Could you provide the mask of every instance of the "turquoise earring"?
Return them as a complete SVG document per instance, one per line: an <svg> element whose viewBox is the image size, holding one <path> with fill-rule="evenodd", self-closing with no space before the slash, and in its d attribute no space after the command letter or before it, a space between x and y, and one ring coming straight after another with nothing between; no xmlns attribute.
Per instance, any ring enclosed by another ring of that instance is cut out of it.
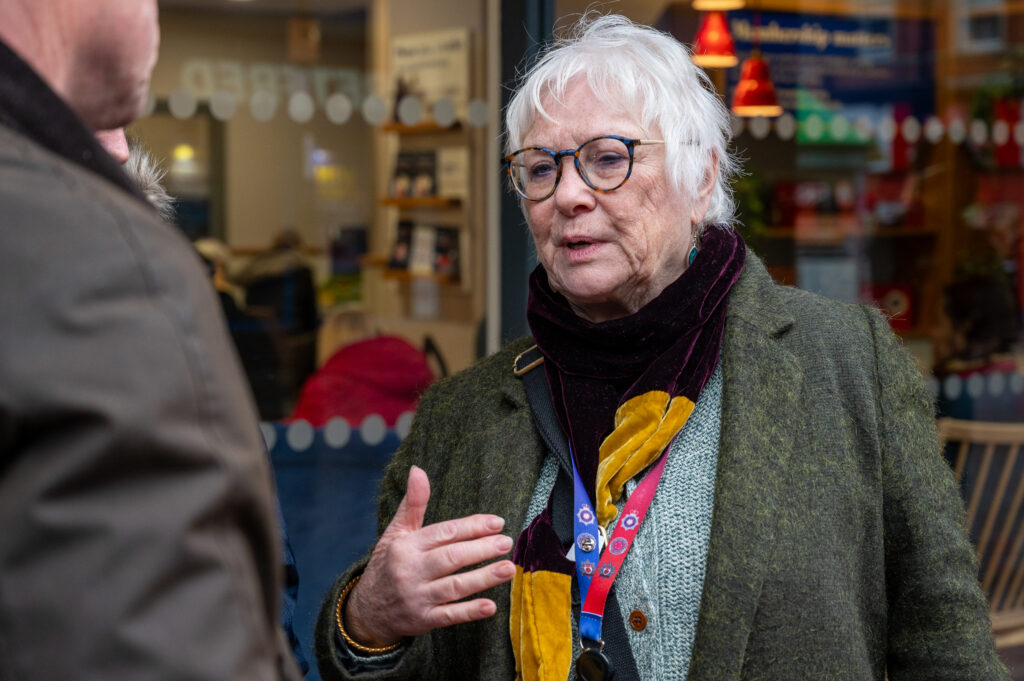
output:
<svg viewBox="0 0 1024 681"><path fill-rule="evenodd" d="M691 249L688 255L688 265L692 265L698 253L698 250L695 244Z"/></svg>

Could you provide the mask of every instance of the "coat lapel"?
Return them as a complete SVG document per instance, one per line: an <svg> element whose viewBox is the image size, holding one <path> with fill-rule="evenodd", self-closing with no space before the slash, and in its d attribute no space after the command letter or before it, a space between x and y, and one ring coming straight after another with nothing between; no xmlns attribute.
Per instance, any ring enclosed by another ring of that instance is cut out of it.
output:
<svg viewBox="0 0 1024 681"><path fill-rule="evenodd" d="M688 678L702 681L739 679L767 564L771 558L776 522L776 506L784 494L794 437L789 426L801 400L803 378L797 362L781 340L794 322L774 292L774 285L760 261L748 251L746 266L730 297L722 351L723 379L722 423L713 517L701 606Z"/></svg>

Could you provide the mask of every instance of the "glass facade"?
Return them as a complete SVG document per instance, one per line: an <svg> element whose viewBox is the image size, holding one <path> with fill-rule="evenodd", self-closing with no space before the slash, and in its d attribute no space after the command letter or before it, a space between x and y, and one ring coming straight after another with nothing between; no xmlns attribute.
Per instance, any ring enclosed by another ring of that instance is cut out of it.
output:
<svg viewBox="0 0 1024 681"><path fill-rule="evenodd" d="M503 299L524 297L523 262L501 240L526 238L521 216L500 211L507 189L500 174L501 74L525 58L501 48L522 40L520 24L502 25L509 0L253 2L161 2L163 39L149 114L130 131L166 168L165 186L176 199L177 223L207 259L258 403L300 564L339 563L313 547L330 544L347 552L337 569L373 540L372 499L382 463L407 431L418 394L437 377L462 369L500 344L499 328L523 328L522 311L502 305ZM734 150L748 171L733 186L739 203L738 229L777 281L848 301L879 305L925 375L939 415L976 421L1024 422L1024 378L1020 334L1024 282L1021 228L1024 212L1024 6L1015 0L750 0L723 14L736 65L706 67L711 81L729 106L755 57L763 60L782 114L770 117L733 115ZM605 7L694 43L707 15L686 2L624 0ZM311 619L330 577L325 569L312 575L300 602L300 640L311 641ZM589 8L589 1L525 2L541 16L553 16L555 34ZM344 533L334 521L338 488L363 515Z"/></svg>

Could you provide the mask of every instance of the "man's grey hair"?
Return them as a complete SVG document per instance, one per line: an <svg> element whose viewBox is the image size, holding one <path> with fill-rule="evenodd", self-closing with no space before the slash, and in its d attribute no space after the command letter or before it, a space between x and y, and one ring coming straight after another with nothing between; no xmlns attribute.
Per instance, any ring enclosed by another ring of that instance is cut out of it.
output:
<svg viewBox="0 0 1024 681"><path fill-rule="evenodd" d="M162 185L162 181L166 174L166 170L162 167L151 153L135 140L129 140L130 158L124 166L125 171L165 222L173 223L175 216L174 200Z"/></svg>
<svg viewBox="0 0 1024 681"><path fill-rule="evenodd" d="M541 102L549 97L569 107L573 104L562 100L574 78L584 78L595 96L611 108L632 114L647 136L659 135L665 143L667 180L691 200L697 192L717 158L718 177L702 224L732 224L736 209L730 184L739 166L727 150L731 137L730 115L704 71L692 62L690 51L672 36L646 26L638 25L623 16L587 12L572 27L566 37L558 39L525 74L506 111L506 154L523 147L523 138L538 116L553 120Z"/></svg>

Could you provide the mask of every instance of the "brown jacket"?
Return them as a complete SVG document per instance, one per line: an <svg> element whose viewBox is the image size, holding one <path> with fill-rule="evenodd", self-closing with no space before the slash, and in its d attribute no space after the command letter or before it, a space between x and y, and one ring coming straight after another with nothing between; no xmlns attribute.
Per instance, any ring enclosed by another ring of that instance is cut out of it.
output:
<svg viewBox="0 0 1024 681"><path fill-rule="evenodd" d="M282 565L269 470L259 434L255 412L209 281L189 243L175 228L161 223L75 115L0 42L0 344L0 680L269 680L298 677L277 625Z"/></svg>

